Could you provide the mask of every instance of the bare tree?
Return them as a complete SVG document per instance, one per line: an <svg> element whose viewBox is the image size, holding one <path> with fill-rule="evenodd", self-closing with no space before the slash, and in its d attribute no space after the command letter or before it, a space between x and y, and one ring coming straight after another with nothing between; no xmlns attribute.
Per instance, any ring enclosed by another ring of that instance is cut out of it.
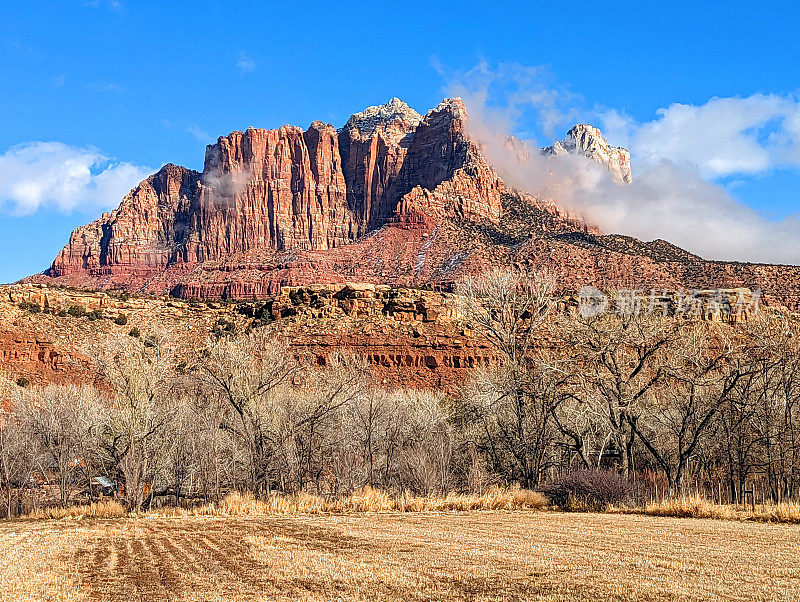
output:
<svg viewBox="0 0 800 602"><path fill-rule="evenodd" d="M288 351L287 343L271 330L261 329L250 333L210 341L205 354L200 360L197 372L210 391L216 393L226 408L222 416L221 427L231 433L245 451L247 487L261 497L269 493L275 478L275 460L281 449L282 443L278 422L282 390L297 372L298 364Z"/></svg>
<svg viewBox="0 0 800 602"><path fill-rule="evenodd" d="M742 375L731 362L735 352L729 328L725 325L690 322L681 329L680 336L669 346L670 364L664 367L665 377L659 385L649 389L642 411L626 415L633 430L665 474L672 496L682 493L684 478L690 459L697 454L705 436L714 427L714 420L731 391L735 388Z"/></svg>
<svg viewBox="0 0 800 602"><path fill-rule="evenodd" d="M800 451L798 447L800 380L800 343L796 336L798 326L796 318L780 314L762 316L743 324L749 339L741 361L747 374L746 387L737 388L737 401L749 420L739 428L749 436L752 445L750 453L752 467L762 473L770 496L775 501L796 493L800 468ZM740 489L745 479L740 479Z"/></svg>
<svg viewBox="0 0 800 602"><path fill-rule="evenodd" d="M334 355L329 357L324 367L305 372L297 378L295 383L285 391L282 416L285 433L284 439L289 480L295 490L300 490L311 484L319 492L324 488L323 481L330 461L347 442L341 439L342 431L340 427L346 414L346 408L367 394L368 380L365 363L349 356Z"/></svg>
<svg viewBox="0 0 800 602"><path fill-rule="evenodd" d="M3 517L10 518L17 515L21 510L23 494L31 484L31 477L39 461L35 450L31 449L26 424L18 410L19 388L10 380L0 375L0 491L3 501Z"/></svg>
<svg viewBox="0 0 800 602"><path fill-rule="evenodd" d="M397 483L399 488L408 489L426 495L441 494L449 490L452 483L453 439L447 412L441 394L427 391L405 391L395 393L397 400L399 435L397 451Z"/></svg>
<svg viewBox="0 0 800 602"><path fill-rule="evenodd" d="M488 461L488 470L502 480L521 483L525 487L533 487L539 482L548 466L548 454L552 452L555 434L553 414L564 398L561 392L563 373L553 369L553 364L532 356L525 364L525 369L514 372L507 365L477 373L452 408L452 416L464 443L472 447Z"/></svg>
<svg viewBox="0 0 800 602"><path fill-rule="evenodd" d="M578 385L573 387L571 393L581 404L593 405L598 415L604 418L610 441L620 453L621 469L625 477L631 472L635 434L632 427L641 411L646 409L648 394L664 379L669 361L668 346L677 336L679 324L672 318L638 312L622 313L611 312L588 316L572 315L567 318L563 344L573 358Z"/></svg>
<svg viewBox="0 0 800 602"><path fill-rule="evenodd" d="M91 489L91 480L95 476L97 453L99 444L101 403L95 388L88 386L68 386L50 385L43 388L36 387L26 390L21 397L17 410L31 438L29 444L38 448L43 459L42 478L49 481L50 475L54 475L57 480L61 506L66 507L74 491L86 488Z"/></svg>
<svg viewBox="0 0 800 602"><path fill-rule="evenodd" d="M468 323L496 349L502 360L502 367L478 376L472 387L465 390L465 398L456 415L461 428L469 432L468 439L490 460L492 471L529 487L537 483L545 465L544 460L548 445L550 419L559 399L554 386L556 372L543 360L541 347L534 353L534 345L541 340L541 330L552 309L555 281L551 274L543 271L524 276L518 272L501 269L466 278L457 290L461 293L463 314Z"/></svg>
<svg viewBox="0 0 800 602"><path fill-rule="evenodd" d="M352 401L343 408L340 438L341 447L333 468L337 475L337 493L343 489L351 491L364 485L377 486L388 486L388 473L391 469L383 470L387 462L391 465L391 450L387 448L391 443L396 415L394 411L395 405L388 394L373 387L366 387L361 393L353 397Z"/></svg>
<svg viewBox="0 0 800 602"><path fill-rule="evenodd" d="M137 511L142 508L148 490L157 488L155 480L164 457L164 451L167 439L164 432L174 408L174 397L172 393L174 370L174 357L168 336L163 335L143 341L133 337L122 337L107 340L95 358L103 380L111 386L113 393L101 432L105 464L120 472L124 480L125 496L129 508Z"/></svg>
<svg viewBox="0 0 800 602"><path fill-rule="evenodd" d="M540 327L552 309L555 280L549 272L537 272L527 275L512 270L496 269L480 275L466 277L457 288L464 317L504 358L506 364L514 371L521 369L536 338Z"/></svg>

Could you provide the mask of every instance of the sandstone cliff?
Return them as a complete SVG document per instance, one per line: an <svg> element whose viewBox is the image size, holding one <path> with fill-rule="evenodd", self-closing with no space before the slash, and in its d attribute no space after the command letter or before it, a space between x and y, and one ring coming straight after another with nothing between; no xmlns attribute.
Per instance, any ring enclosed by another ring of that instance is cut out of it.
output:
<svg viewBox="0 0 800 602"><path fill-rule="evenodd" d="M423 117L397 98L353 115L340 130L317 121L306 129L287 125L274 130L251 129L226 135L207 148L203 173L168 164L129 193L118 208L93 223L77 229L47 272L27 279L34 282L201 299L249 299L276 296L284 286L355 281L448 290L461 276L499 265L530 269L546 266L559 275L564 290L582 287L660 289L761 288L767 302L800 309L800 267L709 262L663 241L644 242L625 236L602 235L595 227L561 211L556 202L506 188L476 143L466 135L467 114L460 99L447 99ZM625 149L610 146L595 127L580 124L571 129L565 139L542 151L557 156L564 153L582 154L608 167L622 184L631 180L630 157Z"/></svg>
<svg viewBox="0 0 800 602"><path fill-rule="evenodd" d="M200 174L182 167L168 164L134 188L122 201L118 209L104 215L98 220L73 232L68 243L53 263L48 273L54 277L67 276L74 274L95 274L99 277L110 272L111 265L121 267L135 279L146 278L173 262L187 231L199 185Z"/></svg>
<svg viewBox="0 0 800 602"><path fill-rule="evenodd" d="M207 148L203 173L168 164L129 193L116 210L75 231L46 274L65 282L154 292L147 284L170 266L192 266L254 251L326 250L351 243L363 235L388 223L430 222L442 217L458 215L499 220L502 183L464 133L465 109L459 99L445 101L423 118L396 98L387 104L353 115L341 131L317 121L306 130L291 125L272 130L250 128L244 132L232 132Z"/></svg>

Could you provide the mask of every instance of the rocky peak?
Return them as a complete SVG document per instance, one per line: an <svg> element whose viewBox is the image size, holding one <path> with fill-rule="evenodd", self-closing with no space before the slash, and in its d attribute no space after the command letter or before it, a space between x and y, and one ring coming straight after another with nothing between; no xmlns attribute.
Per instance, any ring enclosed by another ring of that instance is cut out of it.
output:
<svg viewBox="0 0 800 602"><path fill-rule="evenodd" d="M276 252L323 251L355 243L362 236L390 224L434 226L440 219L458 218L500 220L502 183L464 131L466 112L460 99L447 99L424 117L395 97L384 105L372 107L351 117L342 131L317 120L306 129L289 124L273 130L253 128L229 133L207 147L202 174L169 164L142 183L123 200L120 208L85 227L77 229L48 272L48 276L79 284L147 291L169 291L200 266L237 256L272 258Z"/></svg>
<svg viewBox="0 0 800 602"><path fill-rule="evenodd" d="M369 107L363 111L352 115L344 126L343 131L347 132L354 140L361 140L368 139L376 133L381 133L390 144L401 144L422 120L422 116L399 98L394 97L385 104Z"/></svg>
<svg viewBox="0 0 800 602"><path fill-rule="evenodd" d="M630 160L630 152L623 147L611 147L598 128L587 124L577 124L567 132L566 138L542 150L543 154L559 156L565 154L582 155L606 166L609 171L621 182L630 183L632 179Z"/></svg>
<svg viewBox="0 0 800 602"><path fill-rule="evenodd" d="M467 113L465 105L460 97L445 98L436 108L430 110L428 114L448 112L452 117L460 119L466 119Z"/></svg>

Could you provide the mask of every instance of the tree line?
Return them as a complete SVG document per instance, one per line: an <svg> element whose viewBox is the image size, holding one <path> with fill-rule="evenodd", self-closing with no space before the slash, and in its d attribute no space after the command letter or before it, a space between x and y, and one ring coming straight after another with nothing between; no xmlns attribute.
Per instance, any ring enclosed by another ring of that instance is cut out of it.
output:
<svg viewBox="0 0 800 602"><path fill-rule="evenodd" d="M755 483L774 501L800 496L800 357L793 316L771 311L733 325L642 313L607 312L588 316L556 310L553 279L547 275L496 271L463 281L459 291L465 325L493 346L502 360L498 366L474 371L456 392L389 390L374 385L362 358L334 354L321 366L295 357L279 331L269 326L211 337L192 363L179 362L169 335L107 339L93 355L103 385L22 387L0 379L0 397L11 401L0 418L0 516L15 516L45 502L66 505L112 491L135 510L159 504L217 500L233 489L264 497L277 492L309 492L330 496L346 495L363 486L431 495L454 491L479 491L497 483L535 488L570 471L610 468L645 488L661 485L666 495L678 495L690 487L718 488L729 502L742 502Z"/></svg>

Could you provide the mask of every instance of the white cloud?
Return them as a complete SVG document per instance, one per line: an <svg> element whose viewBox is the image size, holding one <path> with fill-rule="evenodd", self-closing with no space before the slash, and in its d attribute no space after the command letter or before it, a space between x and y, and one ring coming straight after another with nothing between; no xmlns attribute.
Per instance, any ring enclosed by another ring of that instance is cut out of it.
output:
<svg viewBox="0 0 800 602"><path fill-rule="evenodd" d="M239 52L239 58L236 64L241 74L253 72L256 68L256 64L254 59L243 52Z"/></svg>
<svg viewBox="0 0 800 602"><path fill-rule="evenodd" d="M624 185L615 182L603 166L583 157L568 157L548 165L546 178L550 181L538 190L556 198L570 209L600 227L604 232L629 234L646 241L663 239L710 259L796 264L800 262L800 216L791 216L775 221L768 220L746 205L732 198L723 187L703 178L697 169L665 160L645 166L635 173L633 183ZM522 176L526 181L541 182L541 174L534 178ZM542 168L531 164L533 170Z"/></svg>
<svg viewBox="0 0 800 602"><path fill-rule="evenodd" d="M756 94L745 98L714 98L699 106L676 104L657 112L657 119L639 124L624 112L608 109L578 110L573 107L580 99L548 83L538 70L515 65L495 67L483 62L471 71L458 73L448 81L448 94L461 94L468 109L470 135L481 142L487 155L507 184L550 198L608 233L628 234L645 240L664 239L709 259L800 264L800 216L790 216L779 221L769 220L729 195L723 187L713 182L714 177L759 175L777 167L800 168L800 103L792 96ZM590 122L599 118L611 145L625 145L633 152L633 184L618 185L603 166L581 156L562 156L553 161L535 152L537 141L529 141L530 153L508 143L508 135L517 131L522 120L531 118L530 112L540 125L566 128L580 120Z"/></svg>
<svg viewBox="0 0 800 602"><path fill-rule="evenodd" d="M516 126L524 115L529 113L531 107L536 107L536 123L546 136L553 137L564 123L578 118L579 113L576 107L581 98L564 86L557 85L547 66L526 66L515 63L501 63L494 67L487 61L482 59L472 69L465 71L454 71L434 61L434 67L446 82L445 88L448 95L461 97L473 110L480 109L484 123L495 128L500 127L507 132L512 125Z"/></svg>
<svg viewBox="0 0 800 602"><path fill-rule="evenodd" d="M639 124L626 115L613 111L604 112L601 116L604 131L630 149L636 160L653 164L663 159L697 166L704 177L716 178L739 174L759 174L778 167L800 167L800 102L793 96L755 94L747 97L712 98L705 103L698 105L676 103L658 110L656 119Z"/></svg>
<svg viewBox="0 0 800 602"><path fill-rule="evenodd" d="M14 215L27 215L40 209L52 209L67 213L73 211L90 212L116 207L125 194L148 175L153 170L127 162L114 162L95 148L80 148L57 142L31 142L12 147L0 156L0 208Z"/></svg>
<svg viewBox="0 0 800 602"><path fill-rule="evenodd" d="M210 143L213 139L211 135L201 128L196 124L192 124L185 130L200 142L206 144Z"/></svg>
<svg viewBox="0 0 800 602"><path fill-rule="evenodd" d="M90 89L98 92L109 93L125 93L125 88L113 82L102 83L103 84L95 83L89 85Z"/></svg>

